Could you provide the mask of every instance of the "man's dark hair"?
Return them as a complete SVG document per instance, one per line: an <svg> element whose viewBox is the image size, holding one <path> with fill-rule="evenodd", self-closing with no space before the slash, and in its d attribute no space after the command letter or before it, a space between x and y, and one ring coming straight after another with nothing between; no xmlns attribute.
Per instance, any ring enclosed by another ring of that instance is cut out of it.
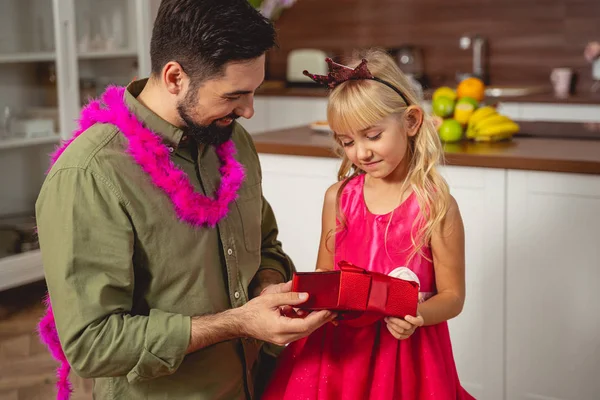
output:
<svg viewBox="0 0 600 400"><path fill-rule="evenodd" d="M275 45L276 34L272 23L249 4L248 0L162 0L153 28L150 51L152 74L158 76L165 65L172 60L178 62L189 76L197 82L224 74L224 66L229 62L241 62L257 58Z"/></svg>

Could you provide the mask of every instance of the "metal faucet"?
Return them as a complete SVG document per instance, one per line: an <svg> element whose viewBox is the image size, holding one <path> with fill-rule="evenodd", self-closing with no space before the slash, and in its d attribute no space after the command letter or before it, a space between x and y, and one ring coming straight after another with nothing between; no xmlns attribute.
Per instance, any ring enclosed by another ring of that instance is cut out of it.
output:
<svg viewBox="0 0 600 400"><path fill-rule="evenodd" d="M477 34L472 36L465 35L460 38L459 45L461 49L466 50L472 47L472 73L467 73L457 74L457 78L459 81L469 76L473 76L482 79L487 85L489 78L487 68L487 40Z"/></svg>

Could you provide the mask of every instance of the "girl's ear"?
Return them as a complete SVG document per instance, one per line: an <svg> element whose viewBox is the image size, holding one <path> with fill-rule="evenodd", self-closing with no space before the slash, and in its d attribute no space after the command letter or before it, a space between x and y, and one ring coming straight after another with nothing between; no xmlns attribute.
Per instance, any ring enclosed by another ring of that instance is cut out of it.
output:
<svg viewBox="0 0 600 400"><path fill-rule="evenodd" d="M404 125L408 136L411 137L417 134L422 125L424 116L424 112L421 108L417 106L411 105L405 110L404 115Z"/></svg>

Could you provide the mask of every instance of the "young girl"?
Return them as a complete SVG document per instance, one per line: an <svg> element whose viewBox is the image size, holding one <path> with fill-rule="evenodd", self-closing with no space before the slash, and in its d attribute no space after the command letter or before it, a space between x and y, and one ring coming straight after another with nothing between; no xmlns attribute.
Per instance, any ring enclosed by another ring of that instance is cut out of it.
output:
<svg viewBox="0 0 600 400"><path fill-rule="evenodd" d="M464 229L457 204L436 168L442 156L442 148L432 121L424 114L408 81L388 55L382 51L372 50L352 61L355 70L330 62L329 76L308 75L332 88L328 105L328 121L341 150L342 162L337 183L327 190L323 207L322 234L317 263L317 271L333 270L343 260L369 270L387 274L401 267L418 281L420 286L418 313L405 319L391 318L360 328L329 324L302 340L290 344L281 355L278 366L262 399L377 400L460 400L473 398L460 386L453 356L447 322L461 312L465 296L464 269Z"/></svg>

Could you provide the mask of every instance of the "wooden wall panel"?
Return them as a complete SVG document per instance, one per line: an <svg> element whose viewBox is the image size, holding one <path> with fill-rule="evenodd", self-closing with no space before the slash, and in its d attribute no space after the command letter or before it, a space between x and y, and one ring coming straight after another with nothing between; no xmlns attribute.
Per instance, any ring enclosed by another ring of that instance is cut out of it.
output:
<svg viewBox="0 0 600 400"><path fill-rule="evenodd" d="M376 46L391 48L406 44L413 44L422 47L426 72L434 85L453 82L457 71L468 72L471 67L471 51L458 48L459 38L464 34L480 34L488 39L491 85L528 84L532 85L549 84L549 75L552 68L566 66L574 68L578 74L578 90L587 91L591 84L591 66L583 58L584 45L591 40L600 40L600 0L360 0L298 0L294 6L286 11L276 23L278 31L280 48L269 55L269 74L271 79L285 79L286 58L289 51L296 48L319 48L340 56L349 54L353 48Z"/></svg>

